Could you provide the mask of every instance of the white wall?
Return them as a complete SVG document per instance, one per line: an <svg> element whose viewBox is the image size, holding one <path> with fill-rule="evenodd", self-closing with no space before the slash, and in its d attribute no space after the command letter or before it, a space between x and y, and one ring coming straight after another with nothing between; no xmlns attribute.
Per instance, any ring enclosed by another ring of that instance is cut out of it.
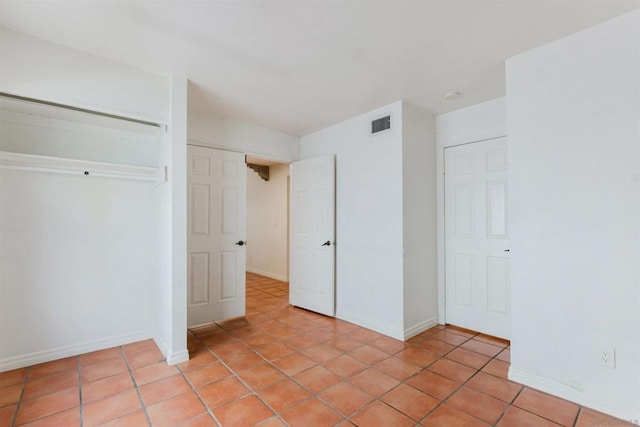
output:
<svg viewBox="0 0 640 427"><path fill-rule="evenodd" d="M404 292L404 336L409 337L438 323L437 286L436 221L436 158L435 119L434 115L411 104L402 102L402 134L403 144L402 149L403 191Z"/></svg>
<svg viewBox="0 0 640 427"><path fill-rule="evenodd" d="M507 132L506 107L506 98L502 97L459 110L436 116L436 172L437 236L437 251L438 303L439 323L446 324L445 297L445 286L444 201L444 152L447 147L506 136Z"/></svg>
<svg viewBox="0 0 640 427"><path fill-rule="evenodd" d="M398 338L404 338L402 282L403 278L402 187L402 102L397 102L387 106L319 131L301 138L301 158L305 159L326 154L336 154L336 313L337 317ZM370 120L392 114L392 130L370 137Z"/></svg>
<svg viewBox="0 0 640 427"><path fill-rule="evenodd" d="M247 168L247 271L284 281L288 281L288 184L289 164L276 164L269 166L270 174L269 181L264 181L253 169Z"/></svg>
<svg viewBox="0 0 640 427"><path fill-rule="evenodd" d="M285 162L291 162L299 159L300 148L299 143L299 137L270 129L242 122L235 121L212 115L204 115L199 112L189 111L188 118L188 136L190 143L241 152L270 160Z"/></svg>
<svg viewBox="0 0 640 427"><path fill-rule="evenodd" d="M507 105L509 138L513 331L510 378L623 418L640 419L640 12L637 11L507 60ZM599 366L598 349L616 347L615 370Z"/></svg>
<svg viewBox="0 0 640 427"><path fill-rule="evenodd" d="M149 166L162 170L168 166L168 182L154 184L88 177L49 175L42 172L4 170L0 190L2 250L0 257L0 295L2 316L0 328L0 370L22 366L146 338L154 337L171 364L188 359L186 348L186 185L187 83L185 79L157 75L10 31L0 32L0 91L121 115L166 123L169 131L132 132L131 126L86 116L78 113L44 111L44 106L2 112L1 150L74 159ZM25 329L12 329L26 316ZM32 306L17 311L25 300L31 300ZM47 332L47 337L40 337L38 327ZM6 100L0 106L6 110Z"/></svg>
<svg viewBox="0 0 640 427"><path fill-rule="evenodd" d="M158 122L167 123L169 118L169 78L137 69L132 67L9 30L0 28L0 91L35 98L97 110L136 117Z"/></svg>
<svg viewBox="0 0 640 427"><path fill-rule="evenodd" d="M66 162L51 160L34 165L52 170L7 169L7 163L0 161L0 293L0 371L152 337L155 329L152 307L155 268L154 223L153 182L82 175L81 170L94 170L95 164L82 161ZM109 130L94 128L89 134L84 127L68 123L63 134L45 126L0 122L1 150L7 150L5 142L10 141L12 147L19 147L19 140L33 155L41 145L48 149L49 135L53 141L64 135L66 152L72 152L86 142L103 141L117 153L127 141L112 141ZM132 143L133 147L142 148L141 158L150 143ZM79 172L73 175L55 171L71 167ZM30 160L17 157L23 167L34 167ZM33 115L30 122L35 123L37 118Z"/></svg>
<svg viewBox="0 0 640 427"><path fill-rule="evenodd" d="M436 135L438 145L442 147L451 146L499 137L506 135L507 126L506 107L506 98L502 97L489 101L485 102L448 113L436 116Z"/></svg>

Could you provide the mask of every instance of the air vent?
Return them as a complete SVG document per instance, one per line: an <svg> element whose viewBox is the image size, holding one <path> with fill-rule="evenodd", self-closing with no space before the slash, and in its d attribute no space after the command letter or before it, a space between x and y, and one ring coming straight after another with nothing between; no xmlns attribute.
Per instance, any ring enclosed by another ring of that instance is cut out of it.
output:
<svg viewBox="0 0 640 427"><path fill-rule="evenodd" d="M391 128L391 119L390 115L387 115L387 116L374 120L371 123L371 134L375 134L383 131L388 130Z"/></svg>

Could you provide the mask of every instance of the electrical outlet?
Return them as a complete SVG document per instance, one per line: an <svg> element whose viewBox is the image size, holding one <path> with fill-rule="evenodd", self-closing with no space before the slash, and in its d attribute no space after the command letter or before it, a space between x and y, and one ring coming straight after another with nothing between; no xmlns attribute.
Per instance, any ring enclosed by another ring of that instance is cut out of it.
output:
<svg viewBox="0 0 640 427"><path fill-rule="evenodd" d="M615 348L611 347L607 347L605 348L601 348L598 353L599 361L600 365L611 369L615 369Z"/></svg>

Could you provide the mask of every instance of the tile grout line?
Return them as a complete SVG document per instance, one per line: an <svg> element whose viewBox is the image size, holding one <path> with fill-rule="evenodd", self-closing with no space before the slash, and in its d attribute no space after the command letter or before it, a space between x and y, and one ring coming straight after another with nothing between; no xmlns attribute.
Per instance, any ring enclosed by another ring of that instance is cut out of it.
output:
<svg viewBox="0 0 640 427"><path fill-rule="evenodd" d="M145 404L143 400L137 383L134 376L128 360L124 351L124 346L120 346L121 357L122 357L125 364L129 373L131 379L134 385L135 390L143 410L148 426L152 427L152 423ZM136 412L134 411L130 412L130 413L122 415L123 416ZM167 360L163 357L162 362ZM122 418L123 417L119 417L115 419Z"/></svg>
<svg viewBox="0 0 640 427"><path fill-rule="evenodd" d="M236 379L250 392L220 406L221 407L226 406L232 403L240 400L250 395L255 396L273 412L275 417L276 416L281 419L279 412L275 411L272 407L259 396L255 390L251 387L239 376L237 372L229 367L218 355L214 353L212 349L205 345L200 338L196 336L192 333L192 334L207 350L211 354L218 359L218 362L222 364L232 375ZM201 397L198 391L188 379L184 373L182 374L192 387L193 390L213 418L217 425L222 426L213 413L213 409L206 404ZM259 354L249 347L256 354L261 357L263 356ZM225 379L221 379L210 384L216 383ZM219 327L214 321L213 324ZM181 368L178 369L182 372ZM266 419L261 421L265 421Z"/></svg>
<svg viewBox="0 0 640 427"><path fill-rule="evenodd" d="M31 367L30 365L27 369L27 373L25 374L25 378L23 382L23 384L19 397L16 407L15 412L12 418L11 426L13 427L17 421L18 413L23 400L24 394L29 376L31 372Z"/></svg>
<svg viewBox="0 0 640 427"><path fill-rule="evenodd" d="M82 357L78 356L78 365L77 369L78 373L79 405L80 427L84 426L83 404L82 393L82 376L81 378L82 371L81 358Z"/></svg>

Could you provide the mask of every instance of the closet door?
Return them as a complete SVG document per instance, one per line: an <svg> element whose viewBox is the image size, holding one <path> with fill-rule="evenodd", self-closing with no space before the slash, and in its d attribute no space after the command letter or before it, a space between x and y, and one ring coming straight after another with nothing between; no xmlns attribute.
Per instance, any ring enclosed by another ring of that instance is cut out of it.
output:
<svg viewBox="0 0 640 427"><path fill-rule="evenodd" d="M243 154L194 146L188 146L188 323L191 326L245 315L246 217L246 168Z"/></svg>

